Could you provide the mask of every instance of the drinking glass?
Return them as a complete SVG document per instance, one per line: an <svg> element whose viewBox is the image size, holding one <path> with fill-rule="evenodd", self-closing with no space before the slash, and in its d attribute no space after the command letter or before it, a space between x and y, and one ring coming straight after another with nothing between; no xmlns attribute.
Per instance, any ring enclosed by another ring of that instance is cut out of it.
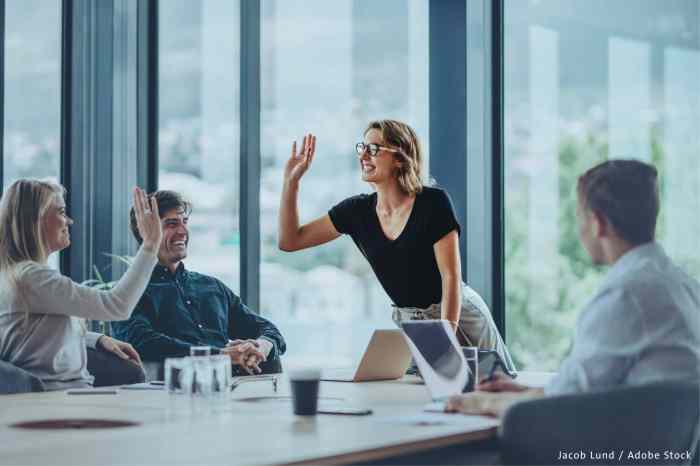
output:
<svg viewBox="0 0 700 466"><path fill-rule="evenodd" d="M214 396L224 398L228 395L231 390L232 378L231 361L228 355L215 355L210 357L210 361L212 369L212 376L211 391Z"/></svg>
<svg viewBox="0 0 700 466"><path fill-rule="evenodd" d="M471 392L475 390L476 385L478 382L478 347L462 347L462 350L467 363L469 373L469 377L467 383L464 388L462 392Z"/></svg>
<svg viewBox="0 0 700 466"><path fill-rule="evenodd" d="M203 356L209 357L211 354L211 346L191 346L190 349L190 356L195 357L205 357Z"/></svg>
<svg viewBox="0 0 700 466"><path fill-rule="evenodd" d="M165 385L169 394L191 394L192 390L193 366L190 358L167 358L165 361Z"/></svg>

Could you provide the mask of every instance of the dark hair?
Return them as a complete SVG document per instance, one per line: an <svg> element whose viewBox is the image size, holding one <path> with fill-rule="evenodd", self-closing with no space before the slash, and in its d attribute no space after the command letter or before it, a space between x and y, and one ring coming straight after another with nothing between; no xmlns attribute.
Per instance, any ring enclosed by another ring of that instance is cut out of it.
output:
<svg viewBox="0 0 700 466"><path fill-rule="evenodd" d="M158 204L159 216L162 218L164 214L174 209L181 211L185 216L189 216L192 210L192 206L190 202L184 199L182 195L174 191L164 190L160 190L148 195L148 198L155 197ZM130 210L130 228L132 233L138 244L141 244L143 240L138 231L134 209L133 206Z"/></svg>
<svg viewBox="0 0 700 466"><path fill-rule="evenodd" d="M607 219L621 238L634 245L654 241L656 224L659 211L659 198L656 167L636 160L608 160L590 169L580 176L578 182L578 194L584 206Z"/></svg>

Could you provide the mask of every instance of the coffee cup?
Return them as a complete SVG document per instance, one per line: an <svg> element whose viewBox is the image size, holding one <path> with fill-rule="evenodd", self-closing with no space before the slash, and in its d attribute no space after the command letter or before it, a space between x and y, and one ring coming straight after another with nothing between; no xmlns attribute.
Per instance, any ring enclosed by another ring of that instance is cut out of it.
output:
<svg viewBox="0 0 700 466"><path fill-rule="evenodd" d="M291 388L293 403L293 411L295 415L309 416L317 413L320 378L320 369L297 369L289 372L289 379L291 384Z"/></svg>

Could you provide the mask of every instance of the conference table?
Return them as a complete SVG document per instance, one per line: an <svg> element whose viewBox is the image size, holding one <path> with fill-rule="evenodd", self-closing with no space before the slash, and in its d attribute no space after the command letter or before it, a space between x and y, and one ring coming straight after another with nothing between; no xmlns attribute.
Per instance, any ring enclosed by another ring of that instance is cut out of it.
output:
<svg viewBox="0 0 700 466"><path fill-rule="evenodd" d="M323 463L328 464L369 462L434 449L479 442L496 437L499 420L487 417L424 412L423 408L431 401L428 391L418 378L407 376L399 380L358 383L321 382L319 404L330 407L353 406L370 408L374 413L363 416L336 415L296 416L292 413L289 383L282 375L276 393L270 380L242 384L226 398L217 400L170 395L164 390L117 390L117 394L91 395L69 395L64 391L1 396L0 401L0 465L50 465L225 464L230 465ZM134 426L113 428L23 429L12 426L17 423L52 419L95 419L133 422ZM551 374L543 373L521 373L519 380L532 385L544 385Z"/></svg>

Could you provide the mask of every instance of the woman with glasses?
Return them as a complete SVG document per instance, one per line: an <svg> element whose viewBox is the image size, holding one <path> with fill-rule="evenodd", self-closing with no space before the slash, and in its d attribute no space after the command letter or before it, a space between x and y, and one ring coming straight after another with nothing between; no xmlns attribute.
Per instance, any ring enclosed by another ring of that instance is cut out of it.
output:
<svg viewBox="0 0 700 466"><path fill-rule="evenodd" d="M284 172L284 181L279 218L279 248L284 251L295 251L321 245L346 234L350 235L371 266L382 286L394 303L393 319L398 324L405 319L447 319L456 331L461 344L497 351L510 370L515 368L485 303L477 293L462 282L458 239L460 230L449 195L440 188L426 186L423 180L421 147L415 132L410 126L395 120L381 120L369 123L364 133L364 141L356 145L363 180L372 185L374 192L351 197L332 207L327 214L300 226L297 203L300 181L313 161L317 138L310 134L306 136L298 154L295 141Z"/></svg>

